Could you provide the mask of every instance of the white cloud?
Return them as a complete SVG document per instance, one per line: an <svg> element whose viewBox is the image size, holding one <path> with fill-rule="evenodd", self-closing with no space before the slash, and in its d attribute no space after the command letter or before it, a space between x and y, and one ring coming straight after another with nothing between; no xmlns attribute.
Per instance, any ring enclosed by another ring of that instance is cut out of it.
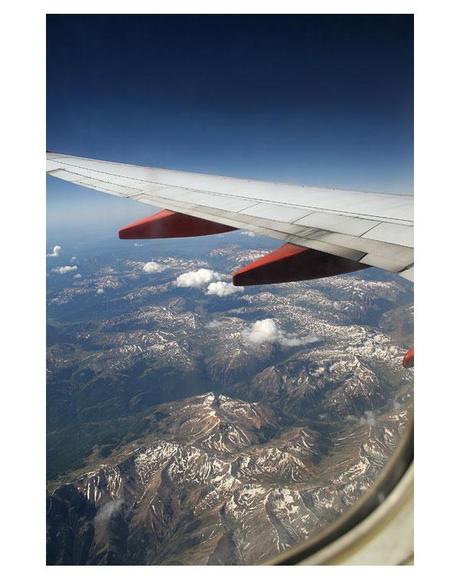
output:
<svg viewBox="0 0 460 581"><path fill-rule="evenodd" d="M99 508L95 517L95 523L104 523L109 521L112 516L118 512L121 508L123 503L123 499L112 500L107 502Z"/></svg>
<svg viewBox="0 0 460 581"><path fill-rule="evenodd" d="M255 233L251 231L241 231L241 234L249 237L255 237Z"/></svg>
<svg viewBox="0 0 460 581"><path fill-rule="evenodd" d="M164 267L160 264L154 261L151 261L146 263L143 267L143 271L148 274L150 274L163 271Z"/></svg>
<svg viewBox="0 0 460 581"><path fill-rule="evenodd" d="M82 275L79 273L75 274L73 277L74 279L78 279L82 278Z"/></svg>
<svg viewBox="0 0 460 581"><path fill-rule="evenodd" d="M178 276L175 282L176 286L181 287L185 287L200 288L208 285L214 281L220 280L220 275L216 272L209 269L202 268L197 270L184 273Z"/></svg>
<svg viewBox="0 0 460 581"><path fill-rule="evenodd" d="M55 245L52 250L52 252L47 254L48 257L56 257L60 256L61 250L62 252L62 247L59 245Z"/></svg>
<svg viewBox="0 0 460 581"><path fill-rule="evenodd" d="M103 288L99 288L96 290L96 294L102 294L104 293L104 289Z"/></svg>
<svg viewBox="0 0 460 581"><path fill-rule="evenodd" d="M65 265L67 266L63 266L55 268L51 271L58 273L59 274L65 274L74 271L78 269L78 266L74 265L70 266L71 265Z"/></svg>
<svg viewBox="0 0 460 581"><path fill-rule="evenodd" d="M274 320L272 319L264 319L257 321L248 328L243 330L242 334L243 338L246 342L258 345L265 343L272 343L277 341L281 336L280 330L278 329Z"/></svg>
<svg viewBox="0 0 460 581"><path fill-rule="evenodd" d="M304 345L314 342L317 340L314 336L310 336L300 337L293 334L286 333L277 326L276 322L272 319L265 319L257 321L248 328L244 329L242 333L243 340L247 343L255 345L260 345L266 343L277 343L288 347Z"/></svg>
<svg viewBox="0 0 460 581"><path fill-rule="evenodd" d="M239 292L244 292L244 287L237 287L230 283L225 282L221 281L213 282L208 286L206 293L208 295L216 295L220 297L226 297Z"/></svg>
<svg viewBox="0 0 460 581"><path fill-rule="evenodd" d="M376 419L374 413L370 410L364 412L364 417L360 417L360 422L362 425L366 424L370 427L369 428L377 426L376 425Z"/></svg>
<svg viewBox="0 0 460 581"><path fill-rule="evenodd" d="M76 256L72 256L71 259L71 261L73 261L77 260L77 257Z"/></svg>

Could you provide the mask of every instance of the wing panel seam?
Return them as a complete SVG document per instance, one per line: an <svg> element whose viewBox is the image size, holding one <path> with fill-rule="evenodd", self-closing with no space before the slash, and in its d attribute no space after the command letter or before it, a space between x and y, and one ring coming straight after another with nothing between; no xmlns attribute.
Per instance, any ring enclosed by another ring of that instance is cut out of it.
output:
<svg viewBox="0 0 460 581"><path fill-rule="evenodd" d="M374 219L378 219L386 223L392 223L412 225L413 221L408 220L401 218L389 218L385 216L380 216L373 214L359 213L355 213L343 211L335 211L319 206L314 206L287 204L280 202L274 202L260 198L249 198L245 195L237 196L222 193L204 189L188 188L183 186L168 184L161 182L139 178L128 177L116 173L93 169L66 162L60 162L65 170L65 165L99 174L121 178L126 180L130 180L148 184L174 188L194 192L198 192L218 196L225 198L230 197L236 197L241 199L245 199L255 204L260 203L268 204L273 206L294 207L300 210L306 209L309 212L321 211L332 214L341 216L370 218ZM297 218L294 222L304 218ZM140 168L143 166L132 166ZM149 190L144 190L146 194ZM109 181L108 183L114 183Z"/></svg>

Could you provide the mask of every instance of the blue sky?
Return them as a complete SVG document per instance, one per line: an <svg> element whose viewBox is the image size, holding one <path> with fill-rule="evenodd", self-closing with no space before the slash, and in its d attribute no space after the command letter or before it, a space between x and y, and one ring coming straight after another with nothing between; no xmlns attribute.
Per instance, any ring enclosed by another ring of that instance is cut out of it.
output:
<svg viewBox="0 0 460 581"><path fill-rule="evenodd" d="M413 187L413 21L411 15L268 16L52 15L47 18L47 147L51 150L111 160L219 174L316 185L411 194ZM64 224L67 229L84 222L88 228L101 226L101 215L107 227L120 226L151 211L146 207L48 178L48 222L51 229Z"/></svg>

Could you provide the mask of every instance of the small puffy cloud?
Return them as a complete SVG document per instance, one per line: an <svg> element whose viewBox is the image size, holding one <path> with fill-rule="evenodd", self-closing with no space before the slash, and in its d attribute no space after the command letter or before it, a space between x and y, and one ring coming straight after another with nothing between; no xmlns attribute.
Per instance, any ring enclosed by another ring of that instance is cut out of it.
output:
<svg viewBox="0 0 460 581"><path fill-rule="evenodd" d="M111 518L113 516L119 512L123 504L123 499L117 499L113 500L107 502L99 508L95 517L94 522L101 524L108 522Z"/></svg>
<svg viewBox="0 0 460 581"><path fill-rule="evenodd" d="M82 277L83 276L79 273L76 274L72 277L75 279L81 279Z"/></svg>
<svg viewBox="0 0 460 581"><path fill-rule="evenodd" d="M373 411L369 410L364 412L364 417L360 417L360 424L364 425L366 424L371 428L376 426L376 419L374 414Z"/></svg>
<svg viewBox="0 0 460 581"><path fill-rule="evenodd" d="M241 234L249 237L255 237L255 233L251 231L241 231Z"/></svg>
<svg viewBox="0 0 460 581"><path fill-rule="evenodd" d="M151 261L146 263L143 267L143 271L148 274L150 274L160 272L165 268L160 264L154 261Z"/></svg>
<svg viewBox="0 0 460 581"><path fill-rule="evenodd" d="M100 294L99 295L104 293L104 289L100 287L100 289L99 287L96 291L96 294Z"/></svg>
<svg viewBox="0 0 460 581"><path fill-rule="evenodd" d="M184 273L178 276L175 282L176 286L181 287L201 288L208 285L214 281L218 281L220 279L220 275L216 272L209 269L202 268L197 270Z"/></svg>
<svg viewBox="0 0 460 581"><path fill-rule="evenodd" d="M243 330L242 335L244 341L249 344L255 345L259 345L267 343L278 343L284 346L290 347L304 345L315 342L317 340L315 337L311 336L300 337L293 334L286 333L277 326L276 322L272 319L264 319L257 321L248 328Z"/></svg>
<svg viewBox="0 0 460 581"><path fill-rule="evenodd" d="M245 342L257 345L265 343L274 343L281 337L281 333L273 319L264 319L257 321L248 328L243 330L242 335Z"/></svg>
<svg viewBox="0 0 460 581"><path fill-rule="evenodd" d="M62 250L62 247L59 245L55 245L50 253L47 254L48 257L59 257Z"/></svg>
<svg viewBox="0 0 460 581"><path fill-rule="evenodd" d="M74 265L65 265L67 266L63 266L55 268L52 271L59 274L65 274L74 271L78 269L78 266Z"/></svg>
<svg viewBox="0 0 460 581"><path fill-rule="evenodd" d="M239 292L244 292L244 287L237 287L230 283L219 281L210 283L205 294L210 295L216 295L220 297L226 297Z"/></svg>
<svg viewBox="0 0 460 581"><path fill-rule="evenodd" d="M77 260L77 257L76 256L72 256L71 259L72 263L73 262Z"/></svg>

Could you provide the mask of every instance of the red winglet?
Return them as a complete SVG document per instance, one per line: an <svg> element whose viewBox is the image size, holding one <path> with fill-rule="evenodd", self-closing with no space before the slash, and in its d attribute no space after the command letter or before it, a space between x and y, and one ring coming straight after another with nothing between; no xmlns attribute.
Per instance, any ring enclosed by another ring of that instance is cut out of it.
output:
<svg viewBox="0 0 460 581"><path fill-rule="evenodd" d="M166 238L184 237L201 236L229 232L237 229L235 228L203 219L167 210L163 210L153 215L135 222L119 230L119 238L124 239L143 239Z"/></svg>
<svg viewBox="0 0 460 581"><path fill-rule="evenodd" d="M404 368L412 368L414 365L414 348L410 348L404 356L402 364Z"/></svg>
<svg viewBox="0 0 460 581"><path fill-rule="evenodd" d="M273 252L266 255L239 270L233 274L233 285L238 286L279 283L316 279L355 271L368 268L368 266L354 261L311 249L287 243Z"/></svg>

